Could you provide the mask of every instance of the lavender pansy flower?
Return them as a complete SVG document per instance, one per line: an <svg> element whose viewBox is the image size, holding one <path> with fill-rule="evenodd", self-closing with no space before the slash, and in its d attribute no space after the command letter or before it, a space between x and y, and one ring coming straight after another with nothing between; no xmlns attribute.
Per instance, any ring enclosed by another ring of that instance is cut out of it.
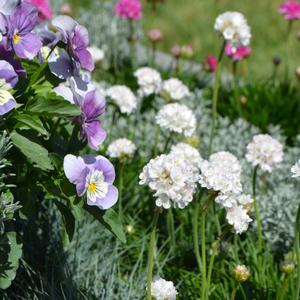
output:
<svg viewBox="0 0 300 300"><path fill-rule="evenodd" d="M32 59L36 56L40 49L42 45L41 41L37 34L33 32L35 26L37 21L38 13L36 9L32 4L22 3L18 5L12 14L8 16L5 16L7 29L6 35L7 37L7 44L6 46L7 50L13 49L13 50L18 57L25 59Z"/></svg>
<svg viewBox="0 0 300 300"><path fill-rule="evenodd" d="M11 96L10 92L4 89L0 89L0 116L1 116L12 110L16 105L16 102L12 95Z"/></svg>
<svg viewBox="0 0 300 300"><path fill-rule="evenodd" d="M18 76L13 67L11 64L4 60L0 60L0 89L8 90L15 86L17 84L18 80Z"/></svg>
<svg viewBox="0 0 300 300"><path fill-rule="evenodd" d="M79 63L81 67L91 72L94 68L94 63L91 54L88 50L89 41L88 32L86 28L80 25L74 20L68 16L59 16L53 19L52 24L55 27L61 32L63 41L67 44L69 53L72 57L74 59L75 63Z"/></svg>
<svg viewBox="0 0 300 300"><path fill-rule="evenodd" d="M113 184L115 177L115 171L113 166L105 157L101 156L86 155L77 157L73 155L69 154L64 157L64 171L66 176L70 182L76 185L76 189L78 196L87 195L87 204L91 206L97 206L101 209L107 209L113 206L117 202L118 196L118 190Z"/></svg>
<svg viewBox="0 0 300 300"><path fill-rule="evenodd" d="M72 103L80 106L82 115L73 119L80 124L82 135L87 138L89 147L94 150L98 150L99 146L102 144L106 137L106 133L101 124L99 117L105 112L106 104L104 97L89 83L87 92L83 92L79 90L75 82L76 79L70 80L70 87L65 84L62 84L55 88L55 92L59 95L63 97L68 101Z"/></svg>

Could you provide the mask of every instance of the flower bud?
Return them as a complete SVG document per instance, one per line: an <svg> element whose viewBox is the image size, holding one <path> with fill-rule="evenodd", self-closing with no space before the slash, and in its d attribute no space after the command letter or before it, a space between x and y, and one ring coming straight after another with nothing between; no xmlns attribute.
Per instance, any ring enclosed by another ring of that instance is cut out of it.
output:
<svg viewBox="0 0 300 300"><path fill-rule="evenodd" d="M294 271L295 267L295 266L293 262L289 260L284 260L286 261L281 262L280 268L282 272L286 274L290 274Z"/></svg>
<svg viewBox="0 0 300 300"><path fill-rule="evenodd" d="M300 81L300 66L296 68L295 74Z"/></svg>
<svg viewBox="0 0 300 300"><path fill-rule="evenodd" d="M246 96L241 96L240 99L241 104L243 105L247 104L248 100Z"/></svg>
<svg viewBox="0 0 300 300"><path fill-rule="evenodd" d="M192 136L187 138L186 140L187 144L188 144L193 147L195 148L199 148L198 147L200 143L200 140L198 136L196 135L192 135Z"/></svg>
<svg viewBox="0 0 300 300"><path fill-rule="evenodd" d="M72 8L70 4L66 3L64 3L60 8L60 13L61 15L65 15L72 16L73 14Z"/></svg>
<svg viewBox="0 0 300 300"><path fill-rule="evenodd" d="M185 59L189 59L193 56L194 52L192 45L184 45L183 47L182 45L181 52L182 57L187 58Z"/></svg>
<svg viewBox="0 0 300 300"><path fill-rule="evenodd" d="M233 271L233 275L234 279L238 282L245 282L250 276L250 272L248 268L244 265L237 265Z"/></svg>
<svg viewBox="0 0 300 300"><path fill-rule="evenodd" d="M170 51L173 56L178 59L179 58L180 58L182 53L181 52L181 47L178 45L174 45L171 49Z"/></svg>
<svg viewBox="0 0 300 300"><path fill-rule="evenodd" d="M135 230L133 226L131 225L127 225L126 228L127 233L130 234L130 235L135 233Z"/></svg>
<svg viewBox="0 0 300 300"><path fill-rule="evenodd" d="M155 43L160 41L163 37L163 36L162 32L158 29L153 29L149 31L147 35L151 42Z"/></svg>
<svg viewBox="0 0 300 300"><path fill-rule="evenodd" d="M272 60L274 65L277 66L279 66L281 63L281 57L277 55L276 55L274 56L273 56Z"/></svg>

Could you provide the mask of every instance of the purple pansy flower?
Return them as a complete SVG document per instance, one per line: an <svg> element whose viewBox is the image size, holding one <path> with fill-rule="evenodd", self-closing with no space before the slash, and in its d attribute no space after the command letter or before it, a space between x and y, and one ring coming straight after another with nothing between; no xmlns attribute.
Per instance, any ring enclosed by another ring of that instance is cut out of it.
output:
<svg viewBox="0 0 300 300"><path fill-rule="evenodd" d="M16 105L17 104L15 100L12 95L11 95L9 91L2 89L0 89L0 116L1 116L12 110Z"/></svg>
<svg viewBox="0 0 300 300"><path fill-rule="evenodd" d="M75 20L68 16L59 16L53 19L52 25L58 29L60 35L63 42L67 44L70 49L70 53L75 60L80 63L83 67L90 71L95 67L91 62L92 61L90 52L87 50L89 42L88 33L86 28L78 24ZM86 61L88 61L88 65L84 66ZM83 60L81 61L82 56Z"/></svg>
<svg viewBox="0 0 300 300"><path fill-rule="evenodd" d="M88 50L89 41L88 32L86 28L80 25L74 20L68 16L58 16L52 21L52 25L58 29L61 32L63 41L68 45L68 49L69 53L72 57L74 59L75 63L79 63L81 67L91 72L94 68L94 63L91 54Z"/></svg>
<svg viewBox="0 0 300 300"><path fill-rule="evenodd" d="M15 86L17 84L18 80L18 76L13 67L11 64L4 60L0 60L0 89L3 89L8 90Z"/></svg>
<svg viewBox="0 0 300 300"><path fill-rule="evenodd" d="M36 56L40 49L42 45L41 41L37 34L33 32L35 26L37 21L38 13L36 9L32 4L22 3L18 5L11 15L3 16L6 22L6 30L5 35L7 36L6 45L7 50L13 50L18 57L25 59L32 59Z"/></svg>
<svg viewBox="0 0 300 300"><path fill-rule="evenodd" d="M97 206L101 209L107 209L113 206L117 202L118 196L118 190L113 184L115 177L115 171L113 166L105 157L101 156L86 155L77 157L73 155L69 154L64 157L64 171L66 176L70 182L76 185L76 189L78 196L87 195L87 204L93 206Z"/></svg>
<svg viewBox="0 0 300 300"><path fill-rule="evenodd" d="M74 78L70 79L70 88L66 84L62 84L55 88L55 92L59 95L63 97L67 100L72 103L80 106L81 110L81 116L74 118L74 120L80 123L82 134L87 138L89 147L94 150L98 150L99 146L102 144L106 137L106 133L101 124L99 118L105 111L106 103L104 98L90 83L86 92L79 90Z"/></svg>

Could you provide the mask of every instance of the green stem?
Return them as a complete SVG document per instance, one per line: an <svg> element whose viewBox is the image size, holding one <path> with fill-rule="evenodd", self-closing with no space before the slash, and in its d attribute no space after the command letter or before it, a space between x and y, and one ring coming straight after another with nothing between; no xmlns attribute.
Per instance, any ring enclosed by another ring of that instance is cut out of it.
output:
<svg viewBox="0 0 300 300"><path fill-rule="evenodd" d="M119 195L118 200L119 218L121 221L122 217L122 209L123 211L122 204L122 200L123 184L123 172L125 163L124 162L120 162L120 169L119 174L118 187Z"/></svg>
<svg viewBox="0 0 300 300"><path fill-rule="evenodd" d="M151 285L153 273L153 263L154 253L156 234L156 229L159 216L159 210L156 210L154 214L150 241L150 245L148 257L148 265L147 284L147 300L152 300Z"/></svg>
<svg viewBox="0 0 300 300"><path fill-rule="evenodd" d="M288 287L288 283L289 277L287 276L286 275L284 279L283 286L281 288L281 292L279 297L278 300L283 300L286 298L284 298ZM299 299L298 297L297 299Z"/></svg>
<svg viewBox="0 0 300 300"><path fill-rule="evenodd" d="M207 280L206 293L206 299L208 299L209 292L211 279L212 272L214 263L215 257L216 256L219 243L219 241L217 241L215 245L213 247L212 255L211 255L209 264Z"/></svg>
<svg viewBox="0 0 300 300"><path fill-rule="evenodd" d="M202 271L202 266L200 254L199 247L199 241L198 226L199 210L200 204L198 200L195 206L193 222L193 234L194 250L196 258L197 263L199 268L200 274Z"/></svg>
<svg viewBox="0 0 300 300"><path fill-rule="evenodd" d="M258 277L260 282L262 282L262 276L263 268L262 263L263 265L262 256L263 247L262 230L262 225L258 207L258 205L256 197L256 187L257 171L258 167L256 166L253 173L253 179L252 183L253 193L253 197L255 209L255 213L257 222L257 226L258 242L257 247L258 245Z"/></svg>
<svg viewBox="0 0 300 300"><path fill-rule="evenodd" d="M300 205L299 203L296 219L295 226L294 230L295 238L294 244L297 262L297 280L296 289L295 300L298 300L300 297L300 244L299 237L300 219Z"/></svg>
<svg viewBox="0 0 300 300"><path fill-rule="evenodd" d="M206 242L205 238L206 224L206 210L203 210L202 216L201 227L201 240L202 258L202 283L201 300L205 300L206 292Z"/></svg>
<svg viewBox="0 0 300 300"><path fill-rule="evenodd" d="M168 227L169 234L171 241L171 247L173 252L176 246L175 232L174 225L174 220L172 208L171 207L168 211L167 223Z"/></svg>
<svg viewBox="0 0 300 300"><path fill-rule="evenodd" d="M155 138L154 153L154 157L156 157L158 153L158 147L160 135L160 126L157 125L156 130Z"/></svg>
<svg viewBox="0 0 300 300"><path fill-rule="evenodd" d="M236 295L237 291L237 287L234 287L233 291L232 289L231 298L229 299L234 300L235 300Z"/></svg>
<svg viewBox="0 0 300 300"><path fill-rule="evenodd" d="M213 142L215 134L216 129L217 117L218 94L220 82L222 62L222 58L224 53L225 45L225 40L224 42L219 55L217 68L215 78L213 91L212 104L212 121L210 138L208 155L209 154L210 155L212 151Z"/></svg>

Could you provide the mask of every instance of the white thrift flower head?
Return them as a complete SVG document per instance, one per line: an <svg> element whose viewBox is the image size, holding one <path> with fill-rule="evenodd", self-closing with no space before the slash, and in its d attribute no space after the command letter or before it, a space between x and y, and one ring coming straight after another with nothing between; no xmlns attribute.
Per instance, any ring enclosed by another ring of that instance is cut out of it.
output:
<svg viewBox="0 0 300 300"><path fill-rule="evenodd" d="M226 218L229 224L232 225L234 229L237 234L240 234L244 232L248 229L249 224L252 220L249 216L246 209L244 208L240 205L236 205L231 208L227 209L227 211Z"/></svg>
<svg viewBox="0 0 300 300"><path fill-rule="evenodd" d="M295 178L300 177L300 159L296 164L292 166L291 170L292 174L292 177Z"/></svg>
<svg viewBox="0 0 300 300"><path fill-rule="evenodd" d="M193 169L198 171L199 169L199 165L202 160L202 158L198 150L190 145L185 143L179 143L177 144L172 146L171 149L170 154L180 157L184 159L189 163L190 163Z"/></svg>
<svg viewBox="0 0 300 300"><path fill-rule="evenodd" d="M250 209L254 200L253 199L250 195L242 194L228 193L226 194L220 194L215 198L215 202L219 204L224 208L229 209L227 208L232 208L235 206L239 205L248 210Z"/></svg>
<svg viewBox="0 0 300 300"><path fill-rule="evenodd" d="M136 147L134 143L131 141L125 138L121 138L112 142L108 147L107 154L112 158L125 159L133 157L135 150L136 152Z"/></svg>
<svg viewBox="0 0 300 300"><path fill-rule="evenodd" d="M95 62L93 63L97 63L103 60L105 55L104 56L104 51L101 49L97 47L93 46L89 47L88 46L88 51L89 51L92 57L92 60Z"/></svg>
<svg viewBox="0 0 300 300"><path fill-rule="evenodd" d="M171 281L166 281L165 279L157 277L158 278L154 278L153 282L151 284L151 292L152 298L153 296L155 300L176 300L176 298L177 292L173 282Z"/></svg>
<svg viewBox="0 0 300 300"><path fill-rule="evenodd" d="M188 87L182 83L183 82L176 78L172 78L164 81L163 80L161 92L162 96L169 100L179 101L186 97L188 97L190 94Z"/></svg>
<svg viewBox="0 0 300 300"><path fill-rule="evenodd" d="M158 113L156 117L156 123L162 128L164 128L174 132L183 134L185 137L189 137L193 135L196 129L196 118L192 111L186 106L182 104L175 103L171 103L164 106Z"/></svg>
<svg viewBox="0 0 300 300"><path fill-rule="evenodd" d="M199 182L201 186L209 190L213 190L224 194L231 193L239 194L242 190L241 179L241 167L240 163L236 157L232 154L226 151L222 151L214 154L210 156L209 160L203 160L200 164L200 178Z"/></svg>
<svg viewBox="0 0 300 300"><path fill-rule="evenodd" d="M248 144L247 149L246 158L254 167L259 166L263 171L272 172L275 166L281 162L283 158L283 145L269 135L265 134L261 134L253 137L252 142Z"/></svg>
<svg viewBox="0 0 300 300"><path fill-rule="evenodd" d="M248 46L250 42L251 34L250 27L248 26L246 18L242 14L238 12L226 12L219 15L215 22L214 28L219 34L223 36L224 40L225 40L231 44L233 48L237 48L243 46Z"/></svg>
<svg viewBox="0 0 300 300"><path fill-rule="evenodd" d="M142 96L148 96L152 94L157 94L160 92L161 88L162 81L160 73L154 69L153 69L149 67L143 67L135 71L134 75L137 79L139 87L139 94Z"/></svg>
<svg viewBox="0 0 300 300"><path fill-rule="evenodd" d="M164 154L150 160L148 164L144 167L142 172L139 177L140 179L140 184L144 185L144 184L148 185L151 190L154 191L154 196L156 199L156 206L168 209L171 207L171 203L175 207L183 208L189 204L193 199L193 195L196 190L196 183L198 179L198 176L187 161L181 157L172 154L166 155Z"/></svg>
<svg viewBox="0 0 300 300"><path fill-rule="evenodd" d="M121 113L130 114L137 108L137 100L135 96L131 90L126 86L120 85L110 87L106 92L106 95L110 97L113 101L119 108L121 112Z"/></svg>

